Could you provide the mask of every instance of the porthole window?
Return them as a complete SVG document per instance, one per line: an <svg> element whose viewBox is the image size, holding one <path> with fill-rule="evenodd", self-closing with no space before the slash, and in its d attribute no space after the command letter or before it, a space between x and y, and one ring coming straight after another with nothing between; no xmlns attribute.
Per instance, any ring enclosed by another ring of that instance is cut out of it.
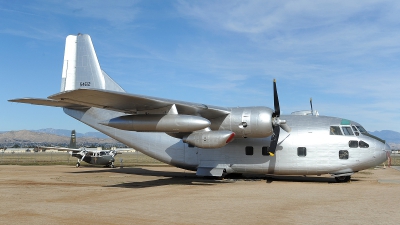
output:
<svg viewBox="0 0 400 225"><path fill-rule="evenodd" d="M366 142L362 141L359 141L359 147L362 148L369 148L369 146Z"/></svg>
<svg viewBox="0 0 400 225"><path fill-rule="evenodd" d="M307 147L299 147L298 146L297 151L298 156L303 157L305 157L307 153L306 148Z"/></svg>
<svg viewBox="0 0 400 225"><path fill-rule="evenodd" d="M262 155L267 156L269 156L270 155L268 149L269 148L265 146L263 147L262 148Z"/></svg>
<svg viewBox="0 0 400 225"><path fill-rule="evenodd" d="M251 146L246 146L245 151L246 155L253 155L253 147Z"/></svg>
<svg viewBox="0 0 400 225"><path fill-rule="evenodd" d="M359 141L351 140L349 142L349 147L352 148L358 148L359 145L358 142Z"/></svg>
<svg viewBox="0 0 400 225"><path fill-rule="evenodd" d="M340 150L339 153L339 159L348 159L349 157L349 152L346 150Z"/></svg>

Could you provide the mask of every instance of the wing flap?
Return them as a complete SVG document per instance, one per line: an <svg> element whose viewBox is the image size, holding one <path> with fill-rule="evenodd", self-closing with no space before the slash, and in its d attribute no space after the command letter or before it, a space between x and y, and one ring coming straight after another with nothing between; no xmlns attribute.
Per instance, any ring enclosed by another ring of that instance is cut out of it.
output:
<svg viewBox="0 0 400 225"><path fill-rule="evenodd" d="M231 112L227 108L211 106L206 106L206 105L180 101L131 94L111 91L96 89L79 89L76 90L64 92L50 96L48 98L56 101L70 103L68 104L83 105L93 107L134 114L142 111L158 109L170 106L175 104L179 114L196 115L200 115L206 118L214 118L227 115Z"/></svg>

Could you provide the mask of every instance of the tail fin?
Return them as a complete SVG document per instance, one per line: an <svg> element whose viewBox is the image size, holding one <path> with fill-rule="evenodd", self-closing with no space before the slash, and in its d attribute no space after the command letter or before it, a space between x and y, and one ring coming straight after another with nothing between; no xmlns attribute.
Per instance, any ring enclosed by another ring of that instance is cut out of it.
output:
<svg viewBox="0 0 400 225"><path fill-rule="evenodd" d="M71 137L69 147L70 148L76 149L77 148L76 145L76 134L75 130L72 130L71 135Z"/></svg>
<svg viewBox="0 0 400 225"><path fill-rule="evenodd" d="M73 90L81 88L92 89L102 89L121 92L125 92L122 88L105 73L100 67L90 36L86 34L79 34L77 35L71 35L67 36L66 40L61 87L61 92Z"/></svg>

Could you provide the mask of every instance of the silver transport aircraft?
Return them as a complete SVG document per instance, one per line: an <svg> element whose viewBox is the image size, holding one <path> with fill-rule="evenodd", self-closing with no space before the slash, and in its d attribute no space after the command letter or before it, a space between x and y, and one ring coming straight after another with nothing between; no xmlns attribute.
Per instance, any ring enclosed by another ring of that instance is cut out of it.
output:
<svg viewBox="0 0 400 225"><path fill-rule="evenodd" d="M147 155L165 163L181 168L196 171L197 176L210 176L219 177L231 174L307 175L331 174L338 182L349 181L353 173L379 165L386 161L390 147L382 140L370 134L357 122L341 118L321 116L310 111L296 112L289 115L281 115L275 79L273 83L274 109L266 107L221 107L127 93L101 69L90 36L85 34L68 35L66 41L61 86L61 92L50 96L46 99L34 98L25 98L13 99L8 101L58 107L62 107L66 114L111 137Z"/></svg>
<svg viewBox="0 0 400 225"><path fill-rule="evenodd" d="M74 129L71 133L70 143L68 147L52 147L40 146L39 149L52 149L60 151L66 151L72 156L78 158L76 165L76 167L80 167L82 161L89 164L98 165L103 165L107 167L115 168L114 164L116 155L121 153L117 150L96 150L86 149L85 147L77 148L76 143L76 133ZM123 151L128 151L126 150L120 150Z"/></svg>

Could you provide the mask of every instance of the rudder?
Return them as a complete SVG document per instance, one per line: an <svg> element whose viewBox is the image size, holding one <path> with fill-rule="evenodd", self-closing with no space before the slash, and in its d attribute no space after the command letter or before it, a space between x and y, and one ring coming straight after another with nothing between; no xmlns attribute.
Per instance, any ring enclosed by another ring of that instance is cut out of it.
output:
<svg viewBox="0 0 400 225"><path fill-rule="evenodd" d="M75 130L72 130L71 135L71 137L69 147L70 148L76 149L77 148L76 143L76 134Z"/></svg>

